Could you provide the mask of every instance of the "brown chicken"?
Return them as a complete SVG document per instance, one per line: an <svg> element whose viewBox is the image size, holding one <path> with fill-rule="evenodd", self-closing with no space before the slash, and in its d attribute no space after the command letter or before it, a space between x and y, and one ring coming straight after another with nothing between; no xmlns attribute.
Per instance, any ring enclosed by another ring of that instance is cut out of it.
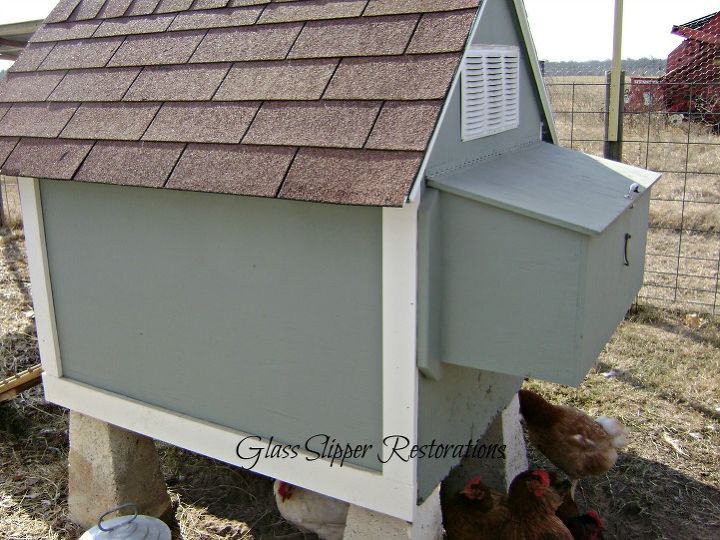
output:
<svg viewBox="0 0 720 540"><path fill-rule="evenodd" d="M443 517L443 522L447 540L482 540L497 539L502 526L509 518L509 511L506 505L505 496L489 488L482 483L481 477L477 475L470 479L461 492L455 493L441 490L441 502Z"/></svg>
<svg viewBox="0 0 720 540"><path fill-rule="evenodd" d="M574 491L578 480L587 476L603 474L614 465L618 457L617 450L626 444L626 433L622 425L615 419L603 416L595 420L583 412L571 407L551 404L538 394L528 390L519 390L520 411L525 422L530 440L534 446L567 475L572 482L571 496L574 500Z"/></svg>
<svg viewBox="0 0 720 540"><path fill-rule="evenodd" d="M571 491L572 485L570 481L566 479L561 479L559 474L555 471L548 472L550 478L551 488L561 497L561 504L556 510L556 515L564 522L579 515L579 508L578 506L571 496Z"/></svg>
<svg viewBox="0 0 720 540"><path fill-rule="evenodd" d="M500 538L504 540L572 540L573 536L565 525L555 514L562 502L562 498L551 488L549 474L545 471L541 469L522 473L516 477L510 485L507 504L510 512L510 518L501 529Z"/></svg>
<svg viewBox="0 0 720 540"><path fill-rule="evenodd" d="M552 489L561 497L562 501L555 513L567 527L575 540L601 540L603 536L604 525L595 511L591 511L581 515L577 504L571 496L571 482L560 479L558 473L553 471L549 473Z"/></svg>

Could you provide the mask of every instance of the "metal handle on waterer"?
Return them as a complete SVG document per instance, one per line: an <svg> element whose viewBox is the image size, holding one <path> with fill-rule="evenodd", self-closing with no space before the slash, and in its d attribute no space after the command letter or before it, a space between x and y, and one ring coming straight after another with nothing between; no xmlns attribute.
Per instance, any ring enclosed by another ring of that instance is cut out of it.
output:
<svg viewBox="0 0 720 540"><path fill-rule="evenodd" d="M106 512L99 518L97 525L100 530L104 532L110 532L125 526L133 522L138 516L138 509L136 504L132 503L125 503ZM109 515L125 508L129 508L131 507L133 508L134 514L127 520L108 528L102 526L103 519Z"/></svg>

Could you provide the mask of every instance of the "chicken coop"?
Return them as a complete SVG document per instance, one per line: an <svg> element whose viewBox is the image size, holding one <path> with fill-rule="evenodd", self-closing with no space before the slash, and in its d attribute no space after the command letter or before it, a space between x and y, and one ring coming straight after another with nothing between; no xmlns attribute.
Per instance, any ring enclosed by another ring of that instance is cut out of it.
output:
<svg viewBox="0 0 720 540"><path fill-rule="evenodd" d="M462 445L481 438L494 417L508 405L527 375L576 385L591 366L641 286L650 188L659 175L557 147L552 119L521 0L339 0L176 2L62 0L35 34L0 88L0 161L3 173L19 176L33 294L47 400L94 418L406 521L415 521L418 506L461 459L456 452L409 454L412 446Z"/></svg>

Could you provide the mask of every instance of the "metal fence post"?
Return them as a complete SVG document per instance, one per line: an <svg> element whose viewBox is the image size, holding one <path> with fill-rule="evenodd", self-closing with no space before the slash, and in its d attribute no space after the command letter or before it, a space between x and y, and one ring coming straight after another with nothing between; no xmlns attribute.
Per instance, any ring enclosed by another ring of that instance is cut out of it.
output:
<svg viewBox="0 0 720 540"><path fill-rule="evenodd" d="M605 158L617 161L622 161L623 126L625 75L624 70L620 74L620 80L619 84L620 88L619 96L617 106L617 115L610 114L611 109L612 91L611 93L612 83L612 76L611 72L606 72L606 86L605 101L606 113L605 118L604 141L603 154ZM610 140L611 127L610 122L613 122L617 136L617 140Z"/></svg>

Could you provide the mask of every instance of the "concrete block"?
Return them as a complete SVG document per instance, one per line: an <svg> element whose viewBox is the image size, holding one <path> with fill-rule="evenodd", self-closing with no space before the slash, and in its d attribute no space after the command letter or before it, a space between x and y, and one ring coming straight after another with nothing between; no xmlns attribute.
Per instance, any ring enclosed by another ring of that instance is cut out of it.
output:
<svg viewBox="0 0 720 540"><path fill-rule="evenodd" d="M504 445L505 459L465 458L450 474L443 482L443 489L447 489L453 492L458 492L463 488L468 479L477 474L481 475L484 483L494 489L505 492L516 475L526 470L528 466L526 449L522 427L520 422L519 403L516 394L506 408L497 415L484 435L481 444L491 445L495 444Z"/></svg>
<svg viewBox="0 0 720 540"><path fill-rule="evenodd" d="M70 415L69 489L69 512L71 520L83 527L89 528L97 524L99 516L108 510L125 503L137 504L139 513L155 517L166 517L171 505L164 480L162 476L155 446L152 439L78 413L71 410Z"/></svg>
<svg viewBox="0 0 720 540"><path fill-rule="evenodd" d="M349 508L343 540L365 540L372 539L395 540L440 540L442 536L442 517L438 486L432 493L415 511L415 518L412 523L354 505Z"/></svg>

